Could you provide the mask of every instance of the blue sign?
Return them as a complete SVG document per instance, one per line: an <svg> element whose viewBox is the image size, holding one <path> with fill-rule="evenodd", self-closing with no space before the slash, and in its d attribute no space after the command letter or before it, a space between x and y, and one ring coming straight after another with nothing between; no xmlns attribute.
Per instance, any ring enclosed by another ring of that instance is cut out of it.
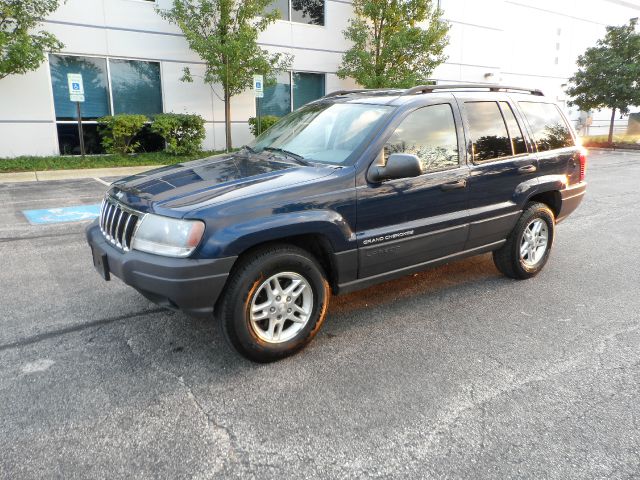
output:
<svg viewBox="0 0 640 480"><path fill-rule="evenodd" d="M73 82L75 83L72 83L72 89L75 91L79 91L80 89L80 85L81 84Z"/></svg>
<svg viewBox="0 0 640 480"><path fill-rule="evenodd" d="M100 212L100 203L93 205L82 205L67 207L32 210L25 210L23 213L28 221L33 225L86 221L92 220L98 217Z"/></svg>

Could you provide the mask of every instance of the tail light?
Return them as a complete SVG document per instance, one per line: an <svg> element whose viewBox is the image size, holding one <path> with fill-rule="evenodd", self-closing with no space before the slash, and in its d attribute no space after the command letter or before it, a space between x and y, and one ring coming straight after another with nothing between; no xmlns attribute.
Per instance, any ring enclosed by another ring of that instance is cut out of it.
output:
<svg viewBox="0 0 640 480"><path fill-rule="evenodd" d="M587 153L588 153L586 149L582 148L579 155L580 168L580 172L579 181L582 182L585 180L587 164Z"/></svg>

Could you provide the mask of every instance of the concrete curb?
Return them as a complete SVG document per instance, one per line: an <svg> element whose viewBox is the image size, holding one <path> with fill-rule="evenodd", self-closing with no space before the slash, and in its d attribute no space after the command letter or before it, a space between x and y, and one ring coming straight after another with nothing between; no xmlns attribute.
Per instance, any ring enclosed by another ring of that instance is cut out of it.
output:
<svg viewBox="0 0 640 480"><path fill-rule="evenodd" d="M138 174L152 169L161 167L161 165L150 165L146 166L87 169L61 170L54 170L30 172L0 173L0 183L14 183L78 179L91 178L98 179L102 177L126 176Z"/></svg>

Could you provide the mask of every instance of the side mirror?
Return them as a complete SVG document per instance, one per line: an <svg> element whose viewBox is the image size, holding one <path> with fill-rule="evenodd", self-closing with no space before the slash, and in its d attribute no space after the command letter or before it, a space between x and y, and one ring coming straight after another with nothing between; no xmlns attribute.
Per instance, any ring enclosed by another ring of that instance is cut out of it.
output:
<svg viewBox="0 0 640 480"><path fill-rule="evenodd" d="M368 179L372 182L379 182L383 180L405 178L418 176L422 174L422 169L420 161L416 155L400 153L392 153L389 157L385 166L372 165L368 172Z"/></svg>

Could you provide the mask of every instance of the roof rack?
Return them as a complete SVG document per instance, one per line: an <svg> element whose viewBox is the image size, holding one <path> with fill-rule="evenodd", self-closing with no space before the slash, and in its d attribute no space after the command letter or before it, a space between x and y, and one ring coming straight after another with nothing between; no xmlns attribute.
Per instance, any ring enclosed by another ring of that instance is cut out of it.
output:
<svg viewBox="0 0 640 480"><path fill-rule="evenodd" d="M369 93L390 94L397 93L401 96L405 96L426 93L432 93L437 90L467 90L486 89L492 92L506 91L527 93L538 96L544 96L543 92L538 89L531 89L520 87L506 86L495 84L470 83L468 84L456 84L422 85L403 90L399 89L365 89L337 90L326 95L321 98L328 98L336 96L358 93Z"/></svg>
<svg viewBox="0 0 640 480"><path fill-rule="evenodd" d="M525 92L533 95L542 96L544 95L542 91L538 89L531 89L520 87L506 86L495 84L470 83L468 84L449 84L427 85L418 86L405 90L402 94L403 96L424 93L431 93L435 90L456 90L487 89L492 92L506 91Z"/></svg>
<svg viewBox="0 0 640 480"><path fill-rule="evenodd" d="M350 90L337 90L325 95L325 96L321 98L328 98L336 96L351 94L356 93L370 93L388 94L392 92L396 92L400 94L405 90L401 89L352 89Z"/></svg>

